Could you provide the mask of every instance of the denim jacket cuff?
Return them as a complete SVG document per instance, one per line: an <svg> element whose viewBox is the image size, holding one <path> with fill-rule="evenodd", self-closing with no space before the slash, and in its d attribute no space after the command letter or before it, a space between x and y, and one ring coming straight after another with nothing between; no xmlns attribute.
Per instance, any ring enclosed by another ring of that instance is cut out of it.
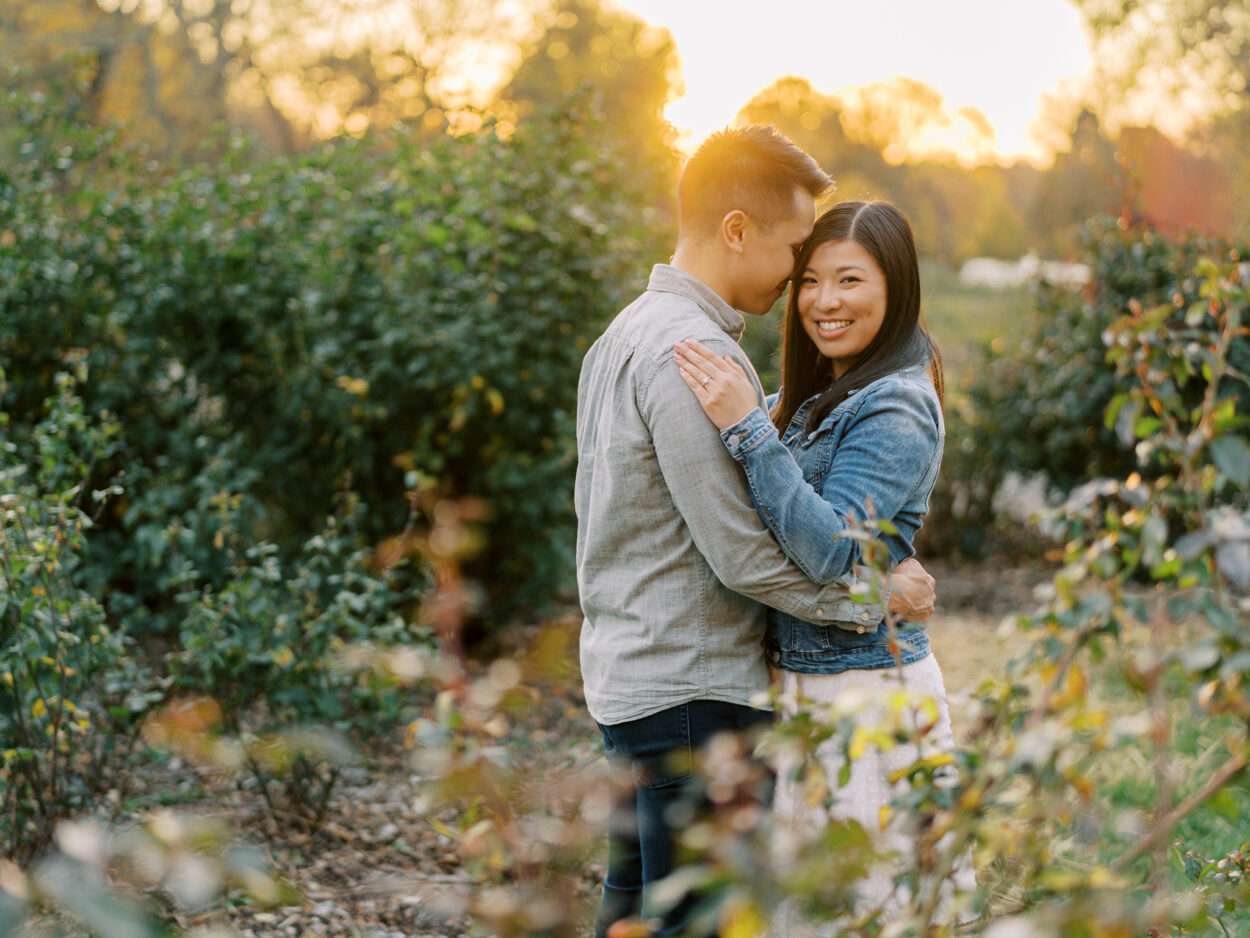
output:
<svg viewBox="0 0 1250 938"><path fill-rule="evenodd" d="M763 410L757 407L736 423L721 431L720 436L731 456L738 462L772 434L776 435L776 429Z"/></svg>

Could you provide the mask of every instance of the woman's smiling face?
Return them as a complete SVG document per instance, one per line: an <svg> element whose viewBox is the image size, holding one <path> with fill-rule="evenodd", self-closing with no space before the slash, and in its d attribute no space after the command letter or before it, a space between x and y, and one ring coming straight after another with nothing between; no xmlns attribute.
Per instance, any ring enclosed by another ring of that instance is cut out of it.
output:
<svg viewBox="0 0 1250 938"><path fill-rule="evenodd" d="M841 376L871 343L883 324L887 305L887 287L884 274L871 255L853 240L828 241L814 250L799 278L797 308L804 330L822 354L833 360L835 378Z"/></svg>

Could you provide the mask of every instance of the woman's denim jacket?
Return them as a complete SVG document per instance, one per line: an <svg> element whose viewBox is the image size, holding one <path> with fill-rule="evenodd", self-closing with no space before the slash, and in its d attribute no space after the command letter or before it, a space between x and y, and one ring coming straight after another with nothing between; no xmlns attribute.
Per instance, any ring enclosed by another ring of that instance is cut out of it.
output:
<svg viewBox="0 0 1250 938"><path fill-rule="evenodd" d="M849 572L860 560L859 541L837 536L848 527L848 519L889 518L898 535L884 535L892 565L914 555L913 539L923 522L941 462L945 432L941 407L925 365L915 365L884 377L854 392L832 410L811 434L805 433L806 418L819 395L801 404L781 438L766 413L758 408L720 434L730 453L745 469L755 507L787 555L816 583L829 583ZM772 663L789 671L830 674L849 670L893 667L885 622L873 628L851 623L833 627L816 625L770 609L767 643ZM900 625L902 663L921 661L929 652L929 642L922 628ZM770 411L778 395L771 395L767 403Z"/></svg>

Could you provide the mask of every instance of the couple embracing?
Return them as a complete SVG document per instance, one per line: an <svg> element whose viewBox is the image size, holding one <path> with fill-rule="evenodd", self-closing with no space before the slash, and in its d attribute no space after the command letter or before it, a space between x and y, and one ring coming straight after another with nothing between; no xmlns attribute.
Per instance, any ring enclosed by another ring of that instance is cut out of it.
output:
<svg viewBox="0 0 1250 938"><path fill-rule="evenodd" d="M615 921L647 914L647 892L677 868L681 834L700 811L701 786L694 754L722 732L749 736L768 726L773 714L758 705L770 687L769 664L780 670L783 700L831 701L847 691L899 686L937 700L941 720L929 736L949 745L950 727L941 675L920 623L933 612L933 581L914 558L913 539L923 522L942 456L941 366L936 347L921 325L918 261L910 227L898 210L885 203L843 202L816 218L816 201L833 182L812 158L770 127L728 129L710 137L686 163L679 185L679 238L672 262L655 266L644 293L618 315L585 356L578 389L577 570L584 621L579 652L586 699L609 754L632 781L610 820L608 869L596 931L604 936ZM889 610L901 618L901 662L890 648L884 607L851 599L860 542L838 535L870 517L891 520ZM848 784L834 790L833 816L858 819L871 832L891 795L890 772L910 761L905 750L857 759ZM767 398L739 342L748 316L766 314L788 286L780 390ZM808 806L784 771L771 798L781 827L819 829L828 813ZM695 896L665 910L656 935L687 934ZM836 752L820 756L837 779Z"/></svg>

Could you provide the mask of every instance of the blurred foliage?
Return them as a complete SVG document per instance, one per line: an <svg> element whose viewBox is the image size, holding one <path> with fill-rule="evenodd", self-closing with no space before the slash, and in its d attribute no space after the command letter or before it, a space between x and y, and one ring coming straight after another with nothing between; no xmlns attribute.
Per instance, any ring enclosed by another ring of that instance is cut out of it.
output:
<svg viewBox="0 0 1250 938"><path fill-rule="evenodd" d="M0 839L6 856L25 863L47 843L58 819L88 807L118 782L138 731L140 716L163 692L139 659L130 636L110 626L98 598L83 587L84 541L110 489L92 490L88 484L95 466L106 461L118 447L120 428L114 417L94 421L87 415L78 391L87 369L80 359L73 372L59 374L44 412L20 445L8 437L8 414L0 416L0 571ZM5 387L4 371L0 369L0 390Z"/></svg>
<svg viewBox="0 0 1250 938"><path fill-rule="evenodd" d="M1202 370L1205 345L1218 327L1218 320L1205 314L1204 281L1193 272L1200 257L1236 263L1242 255L1228 245L1196 236L1172 240L1148 229L1125 228L1110 218L1091 221L1082 233L1093 282L1083 293L1040 284L1037 291L1038 311L1015 337L997 350L987 349L988 360L969 390L976 421L968 454L986 475L1043 472L1052 487L1064 493L1093 477L1125 475L1136 466L1150 479L1164 470L1148 457L1152 448L1143 441L1153 436L1163 415L1130 400L1129 389L1143 379L1163 389L1184 389L1187 370ZM1173 370L1152 369L1141 374L1117 373L1105 365L1109 347L1114 350L1115 334L1107 330L1127 313L1142 317L1146 310L1170 310L1159 321L1169 350L1179 362ZM1233 369L1250 371L1250 341L1238 335L1228 354ZM1191 384L1183 391L1190 406L1197 406L1202 391ZM1250 409L1250 394L1235 392L1240 409Z"/></svg>
<svg viewBox="0 0 1250 938"><path fill-rule="evenodd" d="M1218 96L1215 105L1236 106L1235 99L1250 91L1250 17L1244 7L1219 0L1075 0L1096 40L1105 45L1116 45L1120 54L1116 62L1124 71L1119 77L1131 86L1162 78L1168 91L1179 98L1194 82L1209 82L1208 93Z"/></svg>
<svg viewBox="0 0 1250 938"><path fill-rule="evenodd" d="M224 928L197 928L186 933L170 924L169 918L200 918L227 899L265 908L291 904L300 898L293 888L275 873L263 848L242 838L219 819L161 809L136 822L109 826L91 818L58 824L54 848L25 870L9 859L0 859L0 935L92 934L112 938L163 938L184 933L201 938L228 938L236 933ZM142 902L141 893L156 901Z"/></svg>
<svg viewBox="0 0 1250 938"><path fill-rule="evenodd" d="M600 0L443 0L346 0L330 18L315 0L152 0L7 0L0 8L0 59L21 70L0 83L39 88L72 78L82 83L82 115L98 126L119 126L158 153L216 160L229 128L259 142L265 152L305 152L326 139L403 126L408 134L427 137L476 132L490 119L505 138L536 113L560 109L570 94L587 89L603 119L598 132L624 154L651 206L671 217L673 185L680 159L662 109L682 90L677 51L670 34ZM1098 83L1052 97L1045 133L1056 157L1053 167L993 163L993 129L977 109L953 107L925 83L900 77L826 95L801 78L782 78L747 101L737 119L773 123L811 152L839 181L839 198L890 198L908 211L925 253L950 264L975 256L1016 257L1030 251L1064 256L1077 250L1076 227L1095 212L1116 213L1173 232L1189 227L1226 235L1248 223L1247 122L1244 98L1231 92L1245 68L1238 51L1250 28L1223 4L1174 0L1137 4L1091 0L1082 5L1099 38ZM1170 137L1117 111L1110 91L1163 72L1187 81L1185 103L1220 98L1181 132L1163 120ZM1142 66L1115 73L1122 59ZM1192 77L1217 76L1196 90Z"/></svg>
<svg viewBox="0 0 1250 938"><path fill-rule="evenodd" d="M920 83L901 81L872 86L842 96L819 93L804 79L786 77L759 93L739 112L739 120L775 125L811 154L835 177L837 199L888 199L908 213L923 253L950 264L976 255L1016 256L1039 244L1039 232L1031 228L1032 199L1042 173L1029 167L962 166L948 153L928 153L899 149L898 139L921 138L926 128L947 129L952 120L939 95Z"/></svg>
<svg viewBox="0 0 1250 938"><path fill-rule="evenodd" d="M92 587L99 574L88 546L105 510L127 492L121 484L91 490L88 480L126 446L123 428L108 411L92 418L81 396L90 383L84 355L78 353L72 372L59 372L42 421L6 442L0 457L0 700L0 829L8 856L25 862L45 848L59 818L98 807L106 793L114 805L121 802L136 743L179 749L192 728L206 741L188 755L216 766L251 770L267 795L271 777L284 786L288 808L316 822L337 774L334 766L352 758L350 747L333 744L333 730L376 733L394 724L400 712L395 680L363 677L337 664L348 644L368 638L403 647L429 643L427 632L409 626L404 616L413 600L413 569L403 556L388 558L389 568L377 571L371 548L363 547L347 512L311 541L290 564L279 564L274 546L261 543L240 550L221 545L231 556L229 579L218 585L188 582L176 599L183 613L178 645L153 661L126 623L111 622ZM12 427L7 414L0 414L0 426ZM233 745L222 731L241 739Z"/></svg>
<svg viewBox="0 0 1250 938"><path fill-rule="evenodd" d="M0 61L20 68L23 84L61 81L72 71L84 79L84 107L95 122L124 124L129 135L166 154L195 152L204 134L227 125L261 140L271 150L290 153L341 132L359 135L369 128L388 128L401 120L440 134L473 100L463 92L458 72L468 60L484 68L506 69L530 23L508 4L493 0L428 0L403 6L387 0L337 0L332 17L318 0L156 0L4 0L0 7Z"/></svg>
<svg viewBox="0 0 1250 938"><path fill-rule="evenodd" d="M1117 162L1116 145L1104 133L1095 112L1085 109L1077 115L1067 148L1056 154L1054 165L1045 175L1038 189L1036 222L1041 229L1051 233L1055 240L1079 244L1079 232L1086 220L1096 215L1116 216L1129 198L1122 166Z"/></svg>
<svg viewBox="0 0 1250 938"><path fill-rule="evenodd" d="M817 92L806 79L792 77L779 80L755 96L739 113L739 120L774 124L811 153L836 178L838 199L887 199L899 205L909 216L922 252L938 260L953 264L975 256L1014 257L1030 252L1064 256L1080 251L1080 226L1095 214L1112 214L1174 234L1191 228L1228 236L1248 219L1230 196L1240 191L1237 175L1241 156L1233 152L1233 138L1212 128L1199 146L1180 145L1153 127L1121 126L1113 136L1087 104L1052 130L1055 162L1045 169L1023 163L967 165L983 120L975 113L951 112L937 93L918 82L899 79L835 94ZM956 161L955 150L925 149L926 139L960 141L967 147ZM1232 111L1220 127L1244 124L1243 111Z"/></svg>
<svg viewBox="0 0 1250 938"><path fill-rule="evenodd" d="M525 47L520 65L498 96L496 107L515 112L518 120L581 92L589 91L600 118L601 132L615 143L642 179L652 205L668 209L676 188L678 159L673 148L675 133L661 113L670 100L682 93L677 51L669 33L597 0L559 0L545 17L546 28L534 42Z"/></svg>
<svg viewBox="0 0 1250 938"><path fill-rule="evenodd" d="M0 402L5 415L5 589L2 593L4 815L0 824L10 855L28 857L44 847L59 816L91 807L112 786L137 740L169 747L184 716L220 741L199 754L251 772L271 807L318 824L348 748L323 740L383 731L403 713L395 676L338 667L347 650L366 639L399 648L440 643L457 656L464 622L447 611L454 604L474 621L502 625L515 609L556 603L571 586L573 427L577 367L591 339L641 278L654 221L576 107L501 139L493 130L434 141L398 134L364 143L345 141L301 158L266 158L232 138L217 164L161 165L92 126L72 88L9 94L4 102L15 153L0 174ZM451 552L483 585L479 590L443 563Z"/></svg>
<svg viewBox="0 0 1250 938"><path fill-rule="evenodd" d="M1245 234L1250 224L1250 109L1246 105L1250 82L1250 14L1244 4L1212 0L1076 0L1093 39L1095 69L1088 94L1106 118L1123 124L1143 113L1153 113L1173 140L1183 140L1186 153L1178 154L1175 144L1148 128L1132 128L1151 137L1153 148L1171 152L1130 155L1130 162L1138 166L1154 164L1153 185L1178 203L1168 207L1172 215L1188 215L1186 222L1209 232ZM1209 195L1214 195L1214 204L1206 205Z"/></svg>
<svg viewBox="0 0 1250 938"><path fill-rule="evenodd" d="M53 100L13 95L7 108L28 139L0 182L0 360L12 374L4 402L19 438L35 420L61 361L73 349L84 349L93 380L82 392L90 413L115 413L126 433L99 475L121 474L126 491L89 538L90 579L114 620L141 631L169 631L185 616L180 596L199 589L223 590L241 553L269 540L287 556L320 528L338 490L361 492L363 533L376 542L404 527L403 488L433 483L445 496L484 496L492 513L476 565L496 618L522 603L544 603L568 583L572 545L570 488L576 375L584 348L642 278L655 224L625 170L573 108L500 140L492 131L434 141L395 135L366 144L346 140L303 157L263 161L236 139L217 164L178 171L157 169L56 109Z"/></svg>

